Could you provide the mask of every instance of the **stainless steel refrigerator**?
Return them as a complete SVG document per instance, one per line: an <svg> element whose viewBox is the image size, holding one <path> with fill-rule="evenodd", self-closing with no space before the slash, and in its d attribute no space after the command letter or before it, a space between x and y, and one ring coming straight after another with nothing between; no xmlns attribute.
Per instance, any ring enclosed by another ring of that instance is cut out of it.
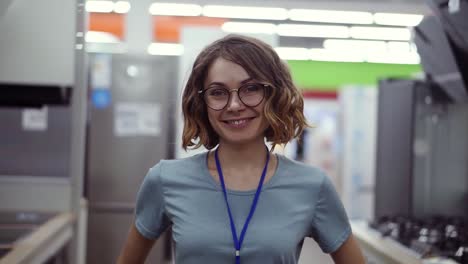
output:
<svg viewBox="0 0 468 264"><path fill-rule="evenodd" d="M87 240L87 263L114 263L126 238L128 230L134 219L134 208L137 191L148 170L161 159L173 158L173 143L175 110L177 61L174 57L90 54L90 81L89 114L87 136L85 194L89 201L89 210ZM158 242L150 254L148 262L155 263L166 263L170 257L170 235L165 234Z"/></svg>

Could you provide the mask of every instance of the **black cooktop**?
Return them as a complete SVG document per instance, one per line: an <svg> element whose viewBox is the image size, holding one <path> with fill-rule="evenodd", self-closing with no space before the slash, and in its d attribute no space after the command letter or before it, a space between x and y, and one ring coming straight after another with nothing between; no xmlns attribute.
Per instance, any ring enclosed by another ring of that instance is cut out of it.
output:
<svg viewBox="0 0 468 264"><path fill-rule="evenodd" d="M468 264L468 219L462 217L450 216L434 216L422 219L402 216L386 216L369 223L370 227L377 230L384 236L390 237L420 254L423 257L428 257L437 256L450 258L461 264Z"/></svg>

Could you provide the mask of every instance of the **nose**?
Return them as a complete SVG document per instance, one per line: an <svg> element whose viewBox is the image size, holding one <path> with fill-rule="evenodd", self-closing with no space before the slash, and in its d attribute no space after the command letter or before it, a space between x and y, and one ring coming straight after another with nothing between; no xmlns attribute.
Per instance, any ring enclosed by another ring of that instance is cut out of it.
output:
<svg viewBox="0 0 468 264"><path fill-rule="evenodd" d="M244 108L245 107L238 95L237 89L232 89L234 90L230 90L231 94L230 98L227 105L227 110L232 111L237 111Z"/></svg>

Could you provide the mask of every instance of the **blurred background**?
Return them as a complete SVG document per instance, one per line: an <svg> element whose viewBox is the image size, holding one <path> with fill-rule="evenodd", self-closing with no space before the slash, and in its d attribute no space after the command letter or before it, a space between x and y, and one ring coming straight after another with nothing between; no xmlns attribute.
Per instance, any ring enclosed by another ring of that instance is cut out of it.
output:
<svg viewBox="0 0 468 264"><path fill-rule="evenodd" d="M306 117L315 127L306 130L299 141L295 140L275 151L288 157L324 169L337 189L352 223L353 231L365 253L368 263L459 263L468 264L468 4L467 0L332 0L263 0L237 1L215 0L158 1L146 0L119 1L51 0L47 1L19 0L1 0L0 5L0 263L114 263L132 224L136 193L148 169L160 160L186 157L206 150L184 152L181 147L182 121L181 94L195 57L207 44L229 33L250 35L269 43L289 66L295 83L304 95ZM151 251L148 263L173 263L174 247L169 229ZM333 263L328 255L323 254L312 239L306 238L299 263Z"/></svg>

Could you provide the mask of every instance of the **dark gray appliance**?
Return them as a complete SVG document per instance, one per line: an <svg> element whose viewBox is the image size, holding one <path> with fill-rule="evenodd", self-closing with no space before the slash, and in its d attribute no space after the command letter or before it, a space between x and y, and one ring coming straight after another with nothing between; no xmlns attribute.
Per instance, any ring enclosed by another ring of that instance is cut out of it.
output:
<svg viewBox="0 0 468 264"><path fill-rule="evenodd" d="M433 12L439 19L441 21L445 31L446 31L455 45L466 53L468 53L468 21L466 18L468 15L468 0L427 0L429 6Z"/></svg>
<svg viewBox="0 0 468 264"><path fill-rule="evenodd" d="M173 127L175 114L176 78L177 60L171 57L112 55L111 61L111 87L90 87L89 117L87 139L85 193L89 201L87 256L87 263L114 263L122 247L127 235L128 229L133 222L135 198L139 187L149 169L161 159L173 159ZM170 256L169 243L169 235L160 239L150 255L148 263L165 263ZM154 122L146 127L139 127L142 116L148 120L142 122ZM102 54L90 54L90 65ZM152 116L157 114L156 121Z"/></svg>
<svg viewBox="0 0 468 264"><path fill-rule="evenodd" d="M21 0L2 0L0 4L0 54L0 90L2 94L0 101L0 107L39 107L43 105L56 105L69 106L71 91L77 84L77 78L75 70L80 68L81 64L77 64L77 54L82 52L82 49L78 49L84 39L77 34L85 20L83 14L78 12L81 1L67 1L53 0L44 5L37 1Z"/></svg>
<svg viewBox="0 0 468 264"><path fill-rule="evenodd" d="M433 81L439 84L442 88L450 97L453 101L460 102L464 102L468 101L468 96L467 83L463 74L463 70L464 58L463 54L453 47L449 38L443 30L442 26L436 17L431 16L424 18L422 22L414 30L414 40L421 58L421 62L425 72Z"/></svg>
<svg viewBox="0 0 468 264"><path fill-rule="evenodd" d="M449 96L454 102L468 102L468 21L466 18L468 15L468 1L462 0L451 1L445 0L430 0L429 3L436 16L426 16L420 24L414 28L414 40L421 58L422 65L428 77L440 85L440 86ZM449 7L449 2L458 2L458 8L452 11Z"/></svg>
<svg viewBox="0 0 468 264"><path fill-rule="evenodd" d="M18 177L22 176L69 178L70 130L71 126L70 122L71 108L64 106L48 106L46 111L47 113L46 121L47 125L43 130L34 130L26 128L24 122L24 112L29 110L18 107L10 107L4 108L0 107L0 121L3 123L0 134L0 166L0 175Z"/></svg>
<svg viewBox="0 0 468 264"><path fill-rule="evenodd" d="M427 217L437 214L448 216L468 217L468 44L468 19L468 0L427 0L435 16L426 16L420 24L414 28L414 38L426 76L424 80L384 80L379 83L377 151L375 219L387 216Z"/></svg>
<svg viewBox="0 0 468 264"><path fill-rule="evenodd" d="M383 80L379 84L375 196L375 214L370 226L381 232L383 236L389 236L410 249L421 257L430 256L448 257L461 263L468 263L468 240L466 229L468 214L468 49L467 41L468 29L468 2L464 0L427 0L436 16L427 16L414 30L414 38L426 77L422 80Z"/></svg>
<svg viewBox="0 0 468 264"><path fill-rule="evenodd" d="M413 131L414 113L413 106L416 88L420 83L409 81L383 81L379 82L378 103L377 132L376 168L375 203L375 211L376 218L386 215L401 214L408 215L411 210L411 195L412 183L411 179L412 171L412 151Z"/></svg>
<svg viewBox="0 0 468 264"><path fill-rule="evenodd" d="M436 214L451 216L468 216L468 104L453 104L436 84L431 84L425 81L409 80L389 80L380 82L379 87L378 116L375 214L376 219L386 216L428 217Z"/></svg>

